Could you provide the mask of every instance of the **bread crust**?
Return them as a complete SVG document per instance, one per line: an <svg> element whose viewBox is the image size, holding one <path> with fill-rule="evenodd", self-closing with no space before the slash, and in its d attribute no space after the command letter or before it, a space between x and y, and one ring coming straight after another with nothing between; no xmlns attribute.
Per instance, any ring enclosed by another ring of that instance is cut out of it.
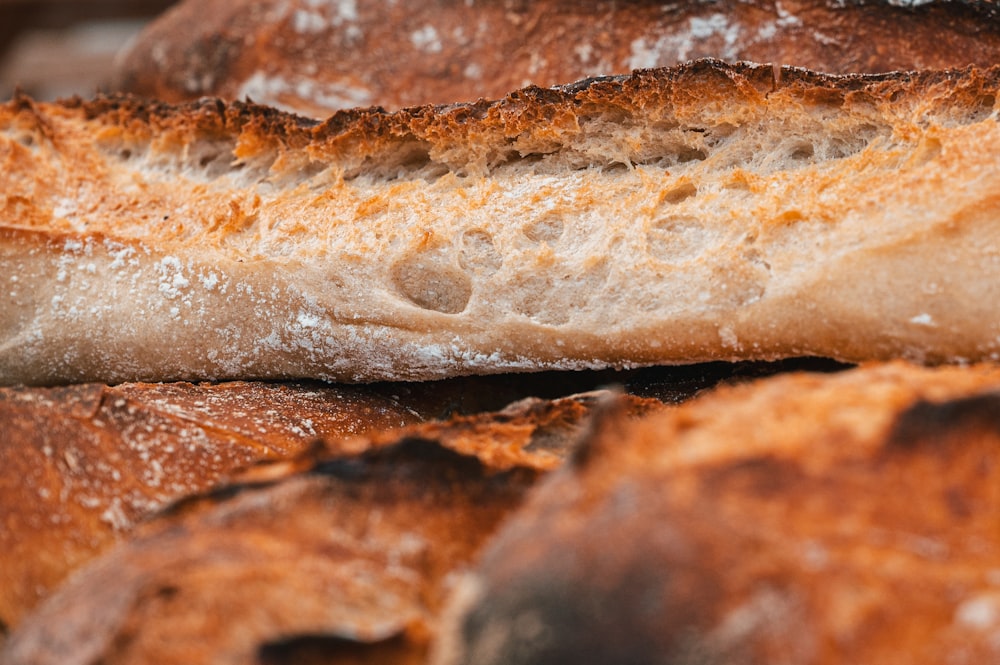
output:
<svg viewBox="0 0 1000 665"><path fill-rule="evenodd" d="M233 482L269 482L327 459L362 454L373 448L393 445L403 438L432 440L457 453L478 458L491 469L530 468L540 472L554 469L574 443L601 392L589 392L553 400L530 398L507 405L497 399L527 387L502 378L485 377L435 385L328 386L314 383L124 384L113 386L86 384L54 388L0 388L0 458L5 464L0 489L0 607L0 626L12 631L29 612L72 573L113 546L133 538L140 526L174 503ZM659 400L627 396L631 416L636 417L664 408ZM572 386L575 379L549 379L550 389ZM456 400L457 391L489 393ZM494 412L463 413L488 407Z"/></svg>
<svg viewBox="0 0 1000 665"><path fill-rule="evenodd" d="M264 483L239 485L182 506L149 525L145 532L80 571L16 630L0 655L6 663L83 665L94 662L125 663L255 662L260 653L297 638L311 637L325 644L329 660L368 663L422 663L448 574L467 562L505 514L517 507L537 475L524 468L495 473L476 459L451 452L429 441L410 441L384 454L351 458ZM278 662L300 662L293 656Z"/></svg>
<svg viewBox="0 0 1000 665"><path fill-rule="evenodd" d="M928 362L994 359L1000 342L995 255L1000 242L1000 172L994 158L1000 148L995 108L1000 69L832 77L801 70L702 61L550 89L526 88L494 102L411 108L393 114L373 109L340 112L322 124L253 105L204 101L180 108L126 97L41 105L20 97L0 110L0 192L0 273L5 276L0 324L0 382L45 384L79 381L310 377L339 381L420 380L454 375L816 355L851 361L904 356Z"/></svg>
<svg viewBox="0 0 1000 665"><path fill-rule="evenodd" d="M378 104L393 109L417 104L455 102L481 97L494 98L529 84L548 86L596 75L621 74L640 68L667 66L702 57L784 64L834 73L868 72L991 65L1000 62L1000 29L993 2L829 2L825 0L726 0L699 2L537 0L515 2L496 0L393 3L371 0L334 3L260 1L191 0L180 4L149 27L119 59L116 88L178 103L207 95L236 99L247 98L322 118L337 109Z"/></svg>
<svg viewBox="0 0 1000 665"><path fill-rule="evenodd" d="M345 439L319 442L295 456L259 463L203 494L188 497L157 513L119 546L83 567L18 626L0 656L4 663L132 663L251 662L257 654L271 653L270 662L300 663L311 640L321 662L338 662L391 663L422 663L454 574L468 563L504 517L515 510L538 477L556 466L576 443L604 391L553 400L523 400L497 413L463 416ZM622 395L623 408L633 419L668 407L654 400Z"/></svg>
<svg viewBox="0 0 1000 665"><path fill-rule="evenodd" d="M495 537L471 576L458 586L434 664L526 665L557 662L620 663L787 663L791 665L903 661L917 665L943 662L994 662L1000 654L994 637L998 619L997 566L1000 561L998 467L1000 448L1000 373L995 365L929 369L893 364L863 367L831 376L785 375L715 392L637 423L623 423L607 408L571 462L549 477Z"/></svg>
<svg viewBox="0 0 1000 665"><path fill-rule="evenodd" d="M0 388L0 458L4 464L0 482L0 603L0 625L13 629L27 612L78 567L130 536L138 524L176 500L213 488L230 475L257 461L303 453L320 437L327 437L332 444L372 432L398 428L421 420L409 408L361 388L236 382L215 385L169 384L76 385L58 388Z"/></svg>

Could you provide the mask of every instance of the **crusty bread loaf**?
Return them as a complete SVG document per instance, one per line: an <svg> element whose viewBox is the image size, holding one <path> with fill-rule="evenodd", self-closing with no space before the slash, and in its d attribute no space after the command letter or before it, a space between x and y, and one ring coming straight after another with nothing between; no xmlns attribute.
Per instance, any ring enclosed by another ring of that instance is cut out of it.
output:
<svg viewBox="0 0 1000 665"><path fill-rule="evenodd" d="M20 97L0 110L0 383L306 377L343 381L427 379L452 375L814 355L851 361L903 356L928 362L994 359L1000 349L1000 164L1000 125L995 118L1000 69L836 77L789 69L703 61L548 90L529 88L492 102L385 113L370 109L340 113L321 124L256 106L206 101L183 108L121 98L39 105Z"/></svg>
<svg viewBox="0 0 1000 665"><path fill-rule="evenodd" d="M593 665L623 663L841 665L845 663L905 663L909 665L1000 662L1000 432L1000 370L997 366L927 369L891 364L852 370L832 376L788 375L724 389L633 425L618 421L609 409L565 467L551 475L492 541L473 574L458 586L436 664L515 665L586 662Z"/></svg>
<svg viewBox="0 0 1000 665"><path fill-rule="evenodd" d="M663 2L648 0L443 0L419 2L280 0L186 0L151 25L119 58L117 87L175 103L207 95L255 101L321 117L339 108L380 104L388 108L496 97L529 84L547 86L596 75L623 74L637 68L672 65L699 57L783 63L833 73L852 73L991 65L1000 62L1000 25L992 2L773 0L736 0Z"/></svg>
<svg viewBox="0 0 1000 665"><path fill-rule="evenodd" d="M421 420L410 408L370 391L343 387L232 383L216 385L173 384L80 385L54 389L0 388L0 605L0 626L16 627L22 616L74 569L130 534L137 523L179 498L211 488L231 473L258 460L297 454L323 436L333 441L396 428Z"/></svg>
<svg viewBox="0 0 1000 665"><path fill-rule="evenodd" d="M503 517L516 508L540 474L554 466L576 440L599 394L590 394L550 402L527 401L498 413L459 417L447 423L416 424L403 431L313 447L301 456L255 466L213 493L181 502L137 529L139 534L78 572L15 630L0 657L5 664L120 665L127 663L302 663L309 652L325 663L422 663L455 572L469 562ZM625 396L627 411L634 417L665 407L654 401Z"/></svg>
<svg viewBox="0 0 1000 665"><path fill-rule="evenodd" d="M738 382L788 369L833 369L825 363L795 361L772 364L755 363L698 365L681 368L652 368L621 373L585 372L469 377L432 383L388 383L361 387L233 382L221 384L124 384L112 387L93 384L56 388L0 388L0 524L6 525L0 532L0 627L13 628L72 571L114 544L133 536L134 528L167 504L225 482L245 466L260 459L289 460L324 438L323 454L360 453L373 446L390 445L404 436L438 441L458 453L479 455L490 468L501 469L519 465L545 470L555 467L579 435L600 386L616 382L627 391L656 398L629 397L633 417L686 399L721 382ZM523 398L529 394L544 397L575 395L555 399Z"/></svg>

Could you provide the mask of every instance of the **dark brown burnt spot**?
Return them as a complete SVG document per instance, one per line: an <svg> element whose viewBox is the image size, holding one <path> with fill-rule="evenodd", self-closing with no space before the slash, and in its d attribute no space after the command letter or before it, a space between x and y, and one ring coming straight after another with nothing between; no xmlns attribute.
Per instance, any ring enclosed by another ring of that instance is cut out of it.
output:
<svg viewBox="0 0 1000 665"><path fill-rule="evenodd" d="M1000 437L1000 393L992 392L944 402L918 401L900 414L891 427L885 446L887 452L911 451L926 446L939 446L972 434L990 434Z"/></svg>
<svg viewBox="0 0 1000 665"><path fill-rule="evenodd" d="M542 565L513 580L487 580L486 591L463 618L459 628L464 653L461 662L482 665L546 665L556 663L585 663L589 665L633 664L714 665L730 662L708 636L706 628L715 622L715 608L722 606L721 588L713 583L692 584L694 571L684 566L670 566L640 548L619 545L622 541L604 540L604 547L581 547L576 553L560 548Z"/></svg>
<svg viewBox="0 0 1000 665"><path fill-rule="evenodd" d="M448 493L453 487L479 485L490 488L499 495L516 496L536 481L540 474L533 469L518 467L502 471L490 467L474 455L467 455L450 449L437 440L419 437L406 437L394 444L372 448L355 457L343 457L319 463L309 473L332 477L356 484L373 481L380 485L389 485L407 488L418 493L432 493L435 489Z"/></svg>

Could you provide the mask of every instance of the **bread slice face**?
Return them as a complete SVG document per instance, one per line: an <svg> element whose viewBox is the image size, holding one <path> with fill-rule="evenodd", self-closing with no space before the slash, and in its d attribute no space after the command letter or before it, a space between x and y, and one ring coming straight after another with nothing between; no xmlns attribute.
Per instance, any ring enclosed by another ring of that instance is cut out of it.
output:
<svg viewBox="0 0 1000 665"><path fill-rule="evenodd" d="M526 88L497 101L386 112L376 109L341 112L320 123L254 105L206 101L176 107L126 97L44 104L18 97L0 111L0 383L308 377L339 381L420 380L458 375L819 355L847 361L900 357L933 362L995 358L1000 350L1000 165L996 98L1000 69L834 77L799 70L706 61L550 89Z"/></svg>

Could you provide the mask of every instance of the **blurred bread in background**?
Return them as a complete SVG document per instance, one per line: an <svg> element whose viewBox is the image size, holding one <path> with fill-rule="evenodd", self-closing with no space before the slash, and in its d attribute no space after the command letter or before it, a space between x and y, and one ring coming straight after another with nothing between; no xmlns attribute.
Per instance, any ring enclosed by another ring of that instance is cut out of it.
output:
<svg viewBox="0 0 1000 665"><path fill-rule="evenodd" d="M210 96L253 101L321 118L338 109L374 105L390 108L496 98L529 84L545 87L594 76L626 73L634 69L667 66L702 57L793 65L830 73L876 73L904 69L988 66L1000 60L1000 24L992 19L996 6L993 2L773 0L719 0L715 2L634 0L437 0L422 2L279 0L184 0L144 30L118 60L115 85L121 89L174 102Z"/></svg>
<svg viewBox="0 0 1000 665"><path fill-rule="evenodd" d="M0 100L9 99L16 87L38 100L48 100L77 94L90 98L96 91L109 89L112 62L115 56L142 28L145 24L168 8L175 0L0 0Z"/></svg>
<svg viewBox="0 0 1000 665"><path fill-rule="evenodd" d="M903 663L914 665L1000 662L1000 579L1000 490L1000 373L996 365L928 368L891 363L868 365L834 375L789 374L716 391L635 424L616 418L613 407L604 408L565 466L549 476L490 541L475 573L456 585L449 620L443 620L437 665L537 665L563 663L839 665L847 663Z"/></svg>
<svg viewBox="0 0 1000 665"><path fill-rule="evenodd" d="M554 401L525 400L497 413L463 416L339 442L318 443L298 457L254 466L218 490L181 501L137 528L135 536L86 565L24 621L0 653L2 663L78 665L141 663L422 663L456 570L466 567L503 518L517 508L537 478L560 463L587 426L589 414L608 394L600 391ZM631 419L668 408L654 399L619 396L623 410Z"/></svg>
<svg viewBox="0 0 1000 665"><path fill-rule="evenodd" d="M586 372L463 378L427 384L388 383L364 386L337 386L314 383L127 383L116 386L83 384L50 388L0 387L0 462L0 526L0 599L0 645L4 626L12 629L74 570L134 535L137 528L174 502L224 485L238 470L258 462L309 458L320 439L324 455L343 455L395 443L402 435L437 441L460 454L479 454L488 465L503 470L524 462L540 472L556 465L579 435L602 384L616 383L630 395L624 398L635 417L686 400L721 383L741 383L776 372L795 370L834 371L838 367L804 360L780 363L722 363L620 372ZM542 399L575 393L574 398ZM529 393L540 397L519 399Z"/></svg>

